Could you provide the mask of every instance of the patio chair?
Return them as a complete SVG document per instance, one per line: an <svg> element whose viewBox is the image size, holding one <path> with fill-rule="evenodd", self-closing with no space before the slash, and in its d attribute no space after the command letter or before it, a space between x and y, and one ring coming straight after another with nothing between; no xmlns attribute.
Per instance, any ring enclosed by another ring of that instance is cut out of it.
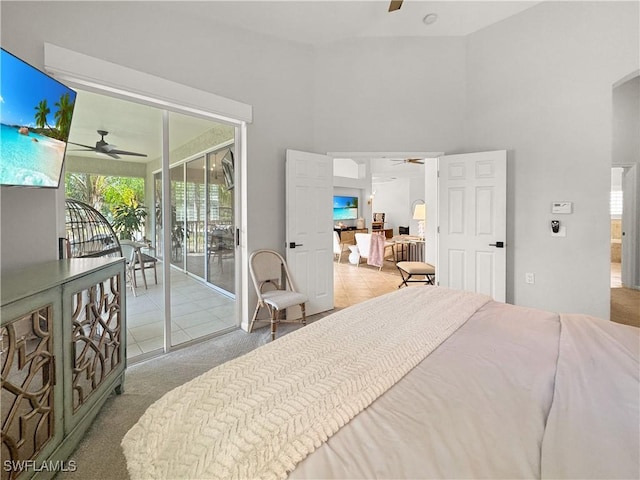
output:
<svg viewBox="0 0 640 480"><path fill-rule="evenodd" d="M136 297L135 266L137 259L137 252L134 246L123 242L120 246L122 254L126 261L126 272L127 282L131 285L132 292Z"/></svg>

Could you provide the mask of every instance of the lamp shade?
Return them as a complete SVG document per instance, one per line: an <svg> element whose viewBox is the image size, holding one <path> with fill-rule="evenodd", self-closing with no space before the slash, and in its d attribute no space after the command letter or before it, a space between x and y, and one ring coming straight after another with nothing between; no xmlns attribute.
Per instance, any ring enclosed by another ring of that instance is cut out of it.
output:
<svg viewBox="0 0 640 480"><path fill-rule="evenodd" d="M417 204L414 208L413 215L413 219L416 220L425 220L426 218L426 205L424 204Z"/></svg>

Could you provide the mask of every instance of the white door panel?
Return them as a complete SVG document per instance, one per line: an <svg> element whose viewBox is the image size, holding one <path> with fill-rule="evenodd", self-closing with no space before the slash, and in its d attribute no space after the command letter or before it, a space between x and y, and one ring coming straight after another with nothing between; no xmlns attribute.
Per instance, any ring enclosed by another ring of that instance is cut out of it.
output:
<svg viewBox="0 0 640 480"><path fill-rule="evenodd" d="M505 301L506 293L506 204L506 151L489 152L444 156L439 158L439 199L440 205L438 246L439 250L437 271L438 283L443 286L486 294L499 301Z"/></svg>
<svg viewBox="0 0 640 480"><path fill-rule="evenodd" d="M306 307L307 316L333 309L333 268L332 237L333 233L332 210L333 180L333 160L330 156L292 150L286 151L286 259L298 290L309 297ZM301 315L299 307L293 307L287 310L288 319L297 318Z"/></svg>

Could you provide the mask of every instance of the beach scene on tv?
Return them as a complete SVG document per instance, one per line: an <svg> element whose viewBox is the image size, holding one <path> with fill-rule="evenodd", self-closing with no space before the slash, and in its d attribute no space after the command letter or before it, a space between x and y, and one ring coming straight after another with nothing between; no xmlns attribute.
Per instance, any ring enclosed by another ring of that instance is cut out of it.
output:
<svg viewBox="0 0 640 480"><path fill-rule="evenodd" d="M0 141L0 184L43 187L58 187L74 108L76 93L47 75L2 49L0 63L2 74L0 78L0 122L1 126Z"/></svg>
<svg viewBox="0 0 640 480"><path fill-rule="evenodd" d="M343 220L358 219L358 197L346 196L334 196L333 201L333 220Z"/></svg>

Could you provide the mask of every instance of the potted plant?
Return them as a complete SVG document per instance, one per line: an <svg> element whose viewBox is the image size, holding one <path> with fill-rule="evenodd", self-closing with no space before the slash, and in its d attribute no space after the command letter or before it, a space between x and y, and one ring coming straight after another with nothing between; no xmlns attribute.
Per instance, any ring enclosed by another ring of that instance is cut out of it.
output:
<svg viewBox="0 0 640 480"><path fill-rule="evenodd" d="M144 206L140 204L134 199L116 205L113 209L113 229L118 232L120 240L133 240L136 232L142 231L147 212Z"/></svg>

